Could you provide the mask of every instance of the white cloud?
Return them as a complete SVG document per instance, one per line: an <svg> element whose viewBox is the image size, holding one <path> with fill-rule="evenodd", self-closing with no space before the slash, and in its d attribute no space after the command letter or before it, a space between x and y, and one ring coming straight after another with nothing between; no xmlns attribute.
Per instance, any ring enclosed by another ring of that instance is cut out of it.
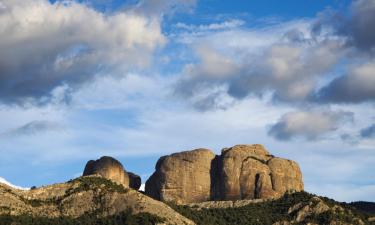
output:
<svg viewBox="0 0 375 225"><path fill-rule="evenodd" d="M284 115L279 119L279 121L270 128L269 133L270 135L279 140L288 140L300 137L305 138L308 140L314 140L320 137L329 132L335 131L338 127L340 123L353 120L353 113L347 112L340 112L318 111L301 111L297 112L291 112Z"/></svg>
<svg viewBox="0 0 375 225"><path fill-rule="evenodd" d="M237 19L231 19L226 21L218 23L213 23L205 25L191 25L183 23L180 22L175 25L175 27L180 29L184 29L196 32L199 31L209 31L220 30L231 29L239 27L245 24L245 21Z"/></svg>
<svg viewBox="0 0 375 225"><path fill-rule="evenodd" d="M116 12L110 15L103 14L88 6L74 1L57 2L53 4L46 0L32 0L30 1L1 1L5 7L0 13L0 66L0 99L5 102L16 102L35 98L48 97L53 89L61 85L66 84L74 88L85 82L91 80L99 71L118 70L122 71L133 68L142 68L149 65L153 51L167 41L161 32L159 17L148 17L129 11Z"/></svg>
<svg viewBox="0 0 375 225"><path fill-rule="evenodd" d="M366 63L354 66L347 74L339 77L335 79L330 83L319 91L317 99L321 101L335 102L342 103L357 103L375 100L375 62L371 61Z"/></svg>

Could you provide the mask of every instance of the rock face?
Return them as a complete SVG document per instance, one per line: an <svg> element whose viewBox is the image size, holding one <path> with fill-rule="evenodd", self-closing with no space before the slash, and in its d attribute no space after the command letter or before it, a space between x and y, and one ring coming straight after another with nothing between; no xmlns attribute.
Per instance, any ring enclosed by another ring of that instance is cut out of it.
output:
<svg viewBox="0 0 375 225"><path fill-rule="evenodd" d="M299 191L303 190L302 174L297 163L290 160L278 158L272 155L261 145L237 145L232 148L224 149L221 156L222 160L222 179L221 198L225 200L256 199L261 199L276 198L291 190L295 191Z"/></svg>
<svg viewBox="0 0 375 225"><path fill-rule="evenodd" d="M92 160L88 161L83 172L83 176L85 176L97 174L103 177L111 180L119 184L121 184L125 187L129 187L138 190L141 184L141 178L135 174L130 172L126 172L122 164L117 160L108 156L104 156L97 160Z"/></svg>
<svg viewBox="0 0 375 225"><path fill-rule="evenodd" d="M261 145L237 145L233 147L223 149L220 156L215 156L212 151L205 149L200 149L178 153L167 156L161 157L156 166L156 170L146 183L146 194L158 200L165 201L172 201L178 203L188 203L201 202L211 200L230 200L253 199L268 199L280 197L287 191L299 191L303 190L302 174L297 163L290 160L278 158L272 155Z"/></svg>
<svg viewBox="0 0 375 225"><path fill-rule="evenodd" d="M200 202L210 200L211 192L211 163L215 157L215 154L209 150L205 149L195 149L197 150L183 152L161 157L156 164L156 172L147 180L146 185L145 192L149 195L158 200L171 201L178 203L191 202Z"/></svg>
<svg viewBox="0 0 375 225"><path fill-rule="evenodd" d="M127 172L129 177L129 187L136 190L140 190L139 189L141 185L141 180L140 176L137 175L131 172Z"/></svg>

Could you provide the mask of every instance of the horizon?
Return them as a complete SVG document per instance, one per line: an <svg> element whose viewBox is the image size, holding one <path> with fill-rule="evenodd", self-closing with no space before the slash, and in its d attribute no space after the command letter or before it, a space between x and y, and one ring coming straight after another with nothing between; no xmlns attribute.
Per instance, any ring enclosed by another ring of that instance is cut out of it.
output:
<svg viewBox="0 0 375 225"><path fill-rule="evenodd" d="M177 152L199 148L208 148L219 154L221 149L239 144L262 144L272 155L296 161L302 169L305 191L342 201L375 201L375 49L375 0L369 0L309 0L305 1L285 0L282 4L275 0L262 1L162 0L28 0L0 0L0 154L0 178L20 187L31 187L63 182L81 175L87 161L108 155L119 160L125 169L141 176L143 185L152 173L159 157Z"/></svg>

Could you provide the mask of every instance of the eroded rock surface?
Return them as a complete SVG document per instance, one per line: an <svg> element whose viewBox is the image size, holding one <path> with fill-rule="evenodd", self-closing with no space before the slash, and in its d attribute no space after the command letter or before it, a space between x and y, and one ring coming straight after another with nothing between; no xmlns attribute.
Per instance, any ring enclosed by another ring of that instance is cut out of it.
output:
<svg viewBox="0 0 375 225"><path fill-rule="evenodd" d="M125 187L129 187L129 176L127 172L125 170L122 164L117 160L111 157L105 156L104 156L97 160L92 160L88 161L85 167L83 174L83 176L85 176L97 174L103 177L111 180L117 183L121 184Z"/></svg>
<svg viewBox="0 0 375 225"><path fill-rule="evenodd" d="M196 202L206 201L211 199L211 161L215 158L215 154L211 151L206 149L196 149L196 150L177 153L167 156L161 157L158 161L156 167L156 171L149 179L146 183L146 187L145 190L146 194L158 200L167 201L172 201L177 203Z"/></svg>
<svg viewBox="0 0 375 225"><path fill-rule="evenodd" d="M178 203L188 203L201 202L211 200L230 200L253 199L268 199L280 197L287 191L299 191L303 190L302 174L297 163L290 160L278 158L272 155L261 145L256 144L254 145L237 145L230 148L223 149L220 156L216 156L212 151L205 149L200 149L178 153L161 157L156 166L156 170L146 183L146 194L158 200L165 201L172 201Z"/></svg>

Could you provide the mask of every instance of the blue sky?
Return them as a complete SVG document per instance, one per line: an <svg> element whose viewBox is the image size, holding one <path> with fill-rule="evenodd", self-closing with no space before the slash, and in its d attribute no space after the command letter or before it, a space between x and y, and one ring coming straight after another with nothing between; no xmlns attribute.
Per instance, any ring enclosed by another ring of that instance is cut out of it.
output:
<svg viewBox="0 0 375 225"><path fill-rule="evenodd" d="M375 30L375 2L371 0L341 1L308 0L264 1L134 0L130 1L98 0L92 1L0 0L0 116L0 176L16 185L27 187L66 181L81 174L87 161L105 155L117 157L128 170L141 175L144 183L153 170L156 162L160 156L180 151L204 147L219 153L222 148L240 144L261 143L275 155L295 160L301 165L306 190L342 201L367 200L375 201L375 128Z"/></svg>

